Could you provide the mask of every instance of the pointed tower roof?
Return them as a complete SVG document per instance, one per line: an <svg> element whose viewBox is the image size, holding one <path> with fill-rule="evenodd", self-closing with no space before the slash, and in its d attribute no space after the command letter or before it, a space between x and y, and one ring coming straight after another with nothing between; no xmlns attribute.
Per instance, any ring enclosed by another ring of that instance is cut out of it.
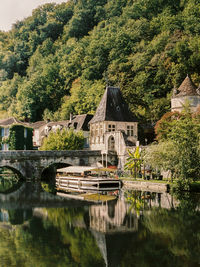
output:
<svg viewBox="0 0 200 267"><path fill-rule="evenodd" d="M123 98L119 87L107 87L105 92L102 98L94 116L90 122L88 123L93 123L105 121L119 121L132 122L136 122L137 120L135 116L133 116Z"/></svg>
<svg viewBox="0 0 200 267"><path fill-rule="evenodd" d="M188 75L187 76L184 80L180 86L177 91L178 91L175 97L184 96L193 96L198 95L197 90L197 88L192 81Z"/></svg>

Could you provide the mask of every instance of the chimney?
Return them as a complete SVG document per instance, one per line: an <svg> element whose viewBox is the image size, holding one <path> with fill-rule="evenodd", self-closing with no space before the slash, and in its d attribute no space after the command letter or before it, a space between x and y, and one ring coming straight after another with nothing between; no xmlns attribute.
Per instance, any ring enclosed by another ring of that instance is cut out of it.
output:
<svg viewBox="0 0 200 267"><path fill-rule="evenodd" d="M69 122L71 123L73 118L73 114L71 112L70 114L70 118Z"/></svg>

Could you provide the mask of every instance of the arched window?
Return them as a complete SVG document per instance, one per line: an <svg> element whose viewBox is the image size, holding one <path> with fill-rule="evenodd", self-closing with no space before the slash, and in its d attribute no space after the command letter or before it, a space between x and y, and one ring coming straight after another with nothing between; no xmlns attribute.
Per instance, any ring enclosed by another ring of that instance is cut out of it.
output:
<svg viewBox="0 0 200 267"><path fill-rule="evenodd" d="M114 151L115 149L115 140L113 136L110 136L108 140L108 150Z"/></svg>

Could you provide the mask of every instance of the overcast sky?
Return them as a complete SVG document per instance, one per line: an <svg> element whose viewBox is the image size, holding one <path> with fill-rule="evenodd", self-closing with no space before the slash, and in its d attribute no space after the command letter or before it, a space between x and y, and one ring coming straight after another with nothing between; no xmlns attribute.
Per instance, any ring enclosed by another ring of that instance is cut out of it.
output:
<svg viewBox="0 0 200 267"><path fill-rule="evenodd" d="M17 20L21 20L26 17L30 16L32 14L32 10L36 8L40 5L47 3L60 3L68 1L66 0L0 0L0 5L1 3L0 10L0 30L7 31L11 29L12 24L14 24Z"/></svg>

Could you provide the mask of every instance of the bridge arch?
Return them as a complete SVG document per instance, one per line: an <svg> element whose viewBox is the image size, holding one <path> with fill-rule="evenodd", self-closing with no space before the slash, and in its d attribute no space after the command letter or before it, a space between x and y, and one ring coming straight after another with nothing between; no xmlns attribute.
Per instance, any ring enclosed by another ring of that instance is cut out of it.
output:
<svg viewBox="0 0 200 267"><path fill-rule="evenodd" d="M41 170L41 179L44 180L55 180L56 172L57 169L66 167L71 166L73 166L68 163L58 162L55 163L55 162L45 167Z"/></svg>
<svg viewBox="0 0 200 267"><path fill-rule="evenodd" d="M21 176L23 176L21 172L16 168L12 166L6 165L2 165L4 166L0 166L0 170L1 169L5 168L12 171L14 173L12 174L17 174L19 178L24 178Z"/></svg>
<svg viewBox="0 0 200 267"><path fill-rule="evenodd" d="M15 174L17 174L20 180L24 180L25 177L26 179L26 172L20 168L18 164L0 164L0 168L6 168L10 170Z"/></svg>

